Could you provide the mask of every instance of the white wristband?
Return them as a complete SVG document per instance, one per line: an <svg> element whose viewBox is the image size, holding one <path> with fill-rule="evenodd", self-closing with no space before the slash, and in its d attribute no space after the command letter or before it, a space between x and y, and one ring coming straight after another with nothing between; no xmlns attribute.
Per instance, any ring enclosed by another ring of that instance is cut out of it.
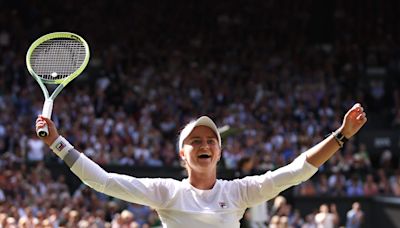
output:
<svg viewBox="0 0 400 228"><path fill-rule="evenodd" d="M70 150L74 148L65 138L60 135L52 144L50 147L54 153L62 159L63 159L68 152Z"/></svg>

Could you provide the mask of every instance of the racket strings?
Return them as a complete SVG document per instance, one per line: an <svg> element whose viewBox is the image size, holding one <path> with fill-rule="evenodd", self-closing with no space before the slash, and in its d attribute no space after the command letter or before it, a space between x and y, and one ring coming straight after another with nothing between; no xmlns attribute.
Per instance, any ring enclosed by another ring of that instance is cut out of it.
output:
<svg viewBox="0 0 400 228"><path fill-rule="evenodd" d="M84 45L80 42L76 40L70 39L52 39L44 42L35 48L31 56L31 65L34 72L40 77L46 80L53 80L66 78L80 68L84 61L86 54L86 50Z"/></svg>

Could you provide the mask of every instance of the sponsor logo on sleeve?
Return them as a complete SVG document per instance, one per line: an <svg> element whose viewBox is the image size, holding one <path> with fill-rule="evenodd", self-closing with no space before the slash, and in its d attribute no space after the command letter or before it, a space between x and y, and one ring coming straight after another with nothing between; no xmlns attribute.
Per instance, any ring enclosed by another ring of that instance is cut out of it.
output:
<svg viewBox="0 0 400 228"><path fill-rule="evenodd" d="M56 148L58 151L62 151L66 146L63 142L59 142L56 146Z"/></svg>

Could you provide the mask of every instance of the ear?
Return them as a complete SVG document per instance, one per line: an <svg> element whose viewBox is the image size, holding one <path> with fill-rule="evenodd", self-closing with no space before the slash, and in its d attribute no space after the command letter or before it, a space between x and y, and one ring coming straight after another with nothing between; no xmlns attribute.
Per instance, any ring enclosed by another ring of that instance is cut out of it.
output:
<svg viewBox="0 0 400 228"><path fill-rule="evenodd" d="M186 159L184 154L184 150L182 148L179 152L179 155L181 159L185 161Z"/></svg>

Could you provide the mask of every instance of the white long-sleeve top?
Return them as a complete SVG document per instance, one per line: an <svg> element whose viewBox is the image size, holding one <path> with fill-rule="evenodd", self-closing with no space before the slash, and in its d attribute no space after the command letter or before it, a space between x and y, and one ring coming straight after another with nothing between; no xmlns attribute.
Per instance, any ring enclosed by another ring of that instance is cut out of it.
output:
<svg viewBox="0 0 400 228"><path fill-rule="evenodd" d="M94 162L87 158L84 154L80 153L78 158L71 167L72 172L76 174L85 184L100 192L126 201L149 206L156 210L164 227L172 228L185 227L197 228L210 227L240 227L239 221L242 217L246 208L268 200L274 197L282 191L294 185L296 185L308 179L317 172L317 168L313 166L306 161L306 155L303 153L290 164L273 171L269 171L263 175L249 176L241 179L229 180L231 181L218 179L212 189L208 190L201 190L197 189L190 184L186 178L181 181L165 178L137 178L130 176L112 173L107 172Z"/></svg>

